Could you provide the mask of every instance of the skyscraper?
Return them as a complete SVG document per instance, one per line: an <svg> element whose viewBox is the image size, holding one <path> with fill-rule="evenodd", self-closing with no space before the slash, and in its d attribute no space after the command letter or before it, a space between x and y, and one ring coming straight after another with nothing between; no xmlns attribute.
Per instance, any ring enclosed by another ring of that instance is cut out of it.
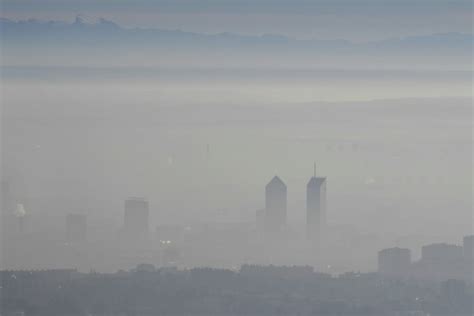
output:
<svg viewBox="0 0 474 316"><path fill-rule="evenodd" d="M310 240L319 242L323 235L326 223L326 178L322 177L316 177L316 169L315 167L313 178L312 176L307 185L306 198L306 212L307 234L307 238Z"/></svg>
<svg viewBox="0 0 474 316"><path fill-rule="evenodd" d="M268 233L277 233L281 232L284 228L286 224L287 208L287 188L284 182L276 175L265 187L265 231Z"/></svg>
<svg viewBox="0 0 474 316"><path fill-rule="evenodd" d="M147 200L143 198L130 198L125 201L124 212L124 231L127 235L132 236L139 236L148 233L149 227L149 204Z"/></svg>
<svg viewBox="0 0 474 316"><path fill-rule="evenodd" d="M449 264L461 262L463 258L463 247L456 245L441 243L427 245L422 247L422 262L428 264Z"/></svg>

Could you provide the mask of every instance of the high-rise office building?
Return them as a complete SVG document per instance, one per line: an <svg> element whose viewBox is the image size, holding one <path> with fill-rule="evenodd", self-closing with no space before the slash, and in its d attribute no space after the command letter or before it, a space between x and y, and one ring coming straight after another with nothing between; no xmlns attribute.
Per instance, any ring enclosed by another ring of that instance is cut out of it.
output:
<svg viewBox="0 0 474 316"><path fill-rule="evenodd" d="M461 262L463 258L463 247L455 245L448 244L442 243L434 244L427 245L422 247L422 256L421 260L423 263L434 264L449 264L454 263Z"/></svg>
<svg viewBox="0 0 474 316"><path fill-rule="evenodd" d="M308 240L318 241L318 243L323 236L326 224L326 177L316 177L316 169L313 176L309 181L307 185L306 196L306 230Z"/></svg>
<svg viewBox="0 0 474 316"><path fill-rule="evenodd" d="M78 242L86 240L87 230L87 220L86 215L82 214L68 214L66 218L66 240L69 242Z"/></svg>
<svg viewBox="0 0 474 316"><path fill-rule="evenodd" d="M410 268L411 262L411 253L409 249L395 247L395 248L384 249L378 252L378 269L379 273L386 276L399 277L406 276Z"/></svg>
<svg viewBox="0 0 474 316"><path fill-rule="evenodd" d="M149 205L148 201L144 198L140 198L134 197L135 198L130 198L125 201L124 210L124 232L129 235L139 236L148 233L149 227Z"/></svg>
<svg viewBox="0 0 474 316"><path fill-rule="evenodd" d="M281 232L284 228L286 224L287 210L287 188L284 182L276 175L265 187L265 231L268 233L276 233Z"/></svg>

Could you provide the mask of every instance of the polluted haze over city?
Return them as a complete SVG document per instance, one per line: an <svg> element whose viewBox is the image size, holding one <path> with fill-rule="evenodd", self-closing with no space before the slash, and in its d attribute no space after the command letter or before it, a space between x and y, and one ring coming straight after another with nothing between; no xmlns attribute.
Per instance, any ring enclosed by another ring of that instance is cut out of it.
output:
<svg viewBox="0 0 474 316"><path fill-rule="evenodd" d="M2 208L0 271L74 272L73 282L90 278L92 272L113 277L120 271L130 278L138 271L161 275L170 268L179 276L206 269L242 275L274 269L314 269L313 274L324 273L335 283L345 272L439 282L438 288L464 288L464 294L455 295L460 310L411 305L403 311L452 315L470 315L461 295L472 296L472 239L474 219L472 211L472 3L468 1L387 0L243 1L172 1L4 0L1 9L1 148ZM97 312L82 299L77 299L79 308L62 314L123 315L211 314L210 310L200 305L186 310L121 310ZM8 300L12 292L5 290L4 313L49 314L40 308L30 310ZM407 269L385 264L384 250L398 259L409 253ZM254 296L264 307L247 310L247 315L276 314L258 294ZM287 301L281 315L326 314L295 309ZM212 309L214 314L237 315L244 313L237 309ZM375 303L364 313L383 315ZM428 261L438 256L453 266ZM443 258L457 252L462 253L457 260ZM399 310L391 306L383 309L388 315ZM302 294L287 288L291 297ZM343 312L327 308L328 315Z"/></svg>

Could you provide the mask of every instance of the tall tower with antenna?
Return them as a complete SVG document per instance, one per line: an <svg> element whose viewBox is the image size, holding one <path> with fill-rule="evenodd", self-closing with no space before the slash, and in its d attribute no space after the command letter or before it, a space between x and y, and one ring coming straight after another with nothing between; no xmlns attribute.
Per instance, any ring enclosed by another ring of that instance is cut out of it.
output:
<svg viewBox="0 0 474 316"><path fill-rule="evenodd" d="M316 170L316 162L314 165L313 175L308 182L306 190L306 231L307 239L313 242L321 243L326 226L326 177L317 177Z"/></svg>

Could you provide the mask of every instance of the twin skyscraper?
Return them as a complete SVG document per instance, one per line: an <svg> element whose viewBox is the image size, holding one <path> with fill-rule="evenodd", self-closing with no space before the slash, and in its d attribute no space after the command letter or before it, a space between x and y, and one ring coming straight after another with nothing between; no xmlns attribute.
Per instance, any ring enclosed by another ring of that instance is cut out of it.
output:
<svg viewBox="0 0 474 316"><path fill-rule="evenodd" d="M308 240L317 243L323 238L326 222L326 177L316 177L316 167L314 173L307 184L306 191L306 236ZM262 220L264 228L266 234L275 236L280 235L285 231L287 223L287 186L277 175L265 186L265 207Z"/></svg>

